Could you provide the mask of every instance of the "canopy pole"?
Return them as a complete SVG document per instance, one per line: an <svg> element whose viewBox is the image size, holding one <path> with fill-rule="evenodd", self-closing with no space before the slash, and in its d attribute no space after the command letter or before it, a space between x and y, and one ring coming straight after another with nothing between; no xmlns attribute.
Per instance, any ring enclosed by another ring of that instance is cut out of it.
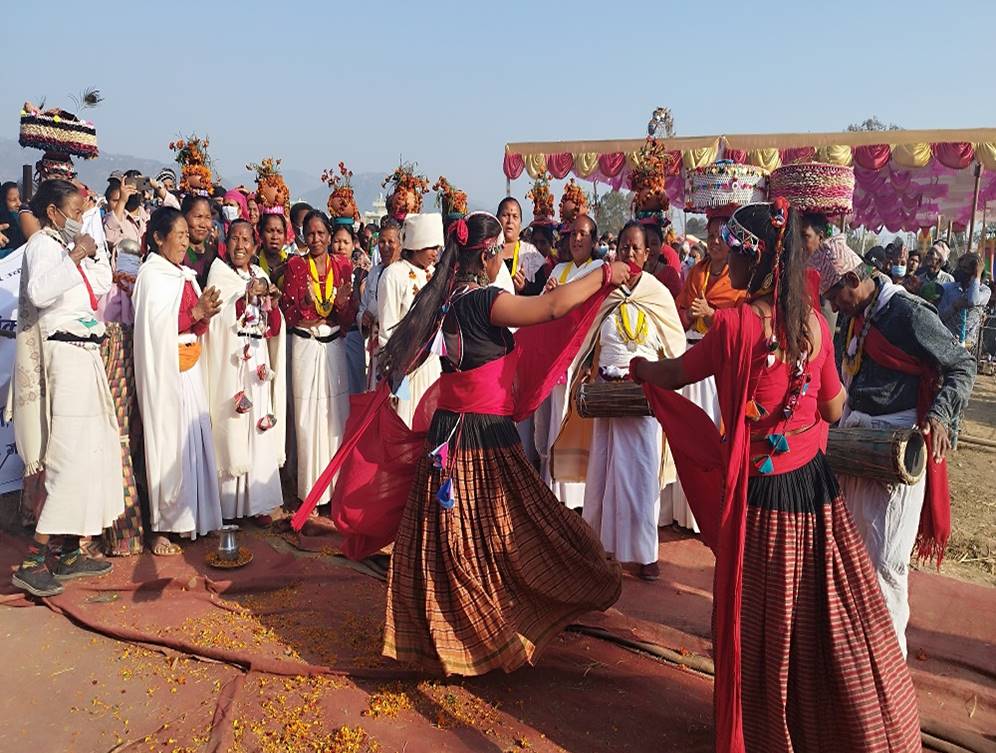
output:
<svg viewBox="0 0 996 753"><path fill-rule="evenodd" d="M953 233L953 220L949 220L947 226L947 232L945 242L950 245L953 241L952 237Z"/></svg>
<svg viewBox="0 0 996 753"><path fill-rule="evenodd" d="M977 162L975 168L975 178L973 198L972 209L966 245L966 252L971 252L973 240L976 214L978 208L982 170L982 164Z"/></svg>
<svg viewBox="0 0 996 753"><path fill-rule="evenodd" d="M507 175L506 178L506 196L511 196L511 180Z"/></svg>
<svg viewBox="0 0 996 753"><path fill-rule="evenodd" d="M22 193L24 202L27 203L33 197L33 178L31 165L26 164L22 166Z"/></svg>

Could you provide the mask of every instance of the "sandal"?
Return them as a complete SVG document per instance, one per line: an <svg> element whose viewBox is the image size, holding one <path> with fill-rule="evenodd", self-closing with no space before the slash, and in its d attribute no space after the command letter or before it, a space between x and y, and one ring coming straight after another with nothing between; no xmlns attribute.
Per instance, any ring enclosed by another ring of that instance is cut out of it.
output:
<svg viewBox="0 0 996 753"><path fill-rule="evenodd" d="M149 547L155 556L174 556L182 553L181 547L173 542L167 536L161 535L156 537Z"/></svg>

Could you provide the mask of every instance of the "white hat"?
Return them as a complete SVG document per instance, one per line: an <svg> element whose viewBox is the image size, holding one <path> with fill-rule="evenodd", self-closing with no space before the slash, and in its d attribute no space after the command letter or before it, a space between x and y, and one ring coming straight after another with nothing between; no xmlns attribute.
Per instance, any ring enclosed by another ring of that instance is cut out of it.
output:
<svg viewBox="0 0 996 753"><path fill-rule="evenodd" d="M427 248L444 246L444 236L442 216L440 213L407 214L403 224L401 236L402 250L415 251Z"/></svg>

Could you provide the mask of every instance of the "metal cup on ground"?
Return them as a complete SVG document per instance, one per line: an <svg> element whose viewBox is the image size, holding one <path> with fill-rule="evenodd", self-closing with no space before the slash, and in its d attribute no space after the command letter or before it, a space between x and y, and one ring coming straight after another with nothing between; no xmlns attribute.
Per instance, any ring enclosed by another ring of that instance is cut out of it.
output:
<svg viewBox="0 0 996 753"><path fill-rule="evenodd" d="M236 561L239 557L239 549L236 534L239 530L239 526L235 525L224 525L219 529L218 558L225 561Z"/></svg>

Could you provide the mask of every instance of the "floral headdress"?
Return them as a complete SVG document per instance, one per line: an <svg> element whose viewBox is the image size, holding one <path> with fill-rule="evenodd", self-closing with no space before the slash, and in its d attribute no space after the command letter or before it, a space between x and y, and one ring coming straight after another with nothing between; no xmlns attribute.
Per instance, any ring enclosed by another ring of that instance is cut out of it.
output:
<svg viewBox="0 0 996 753"><path fill-rule="evenodd" d="M24 103L20 112L20 123L19 142L22 147L42 149L46 154L38 165L47 160L68 163L68 171L74 175L70 155L92 160L99 155L94 124L71 112L60 108L44 108L44 99L39 107L29 101ZM103 100L99 90L91 88L72 98L78 112L98 106ZM57 170L53 175L61 175Z"/></svg>
<svg viewBox="0 0 996 753"><path fill-rule="evenodd" d="M526 193L526 198L533 201L533 225L554 225L554 198L549 188L549 178L545 173L536 179L530 191Z"/></svg>
<svg viewBox="0 0 996 753"><path fill-rule="evenodd" d="M467 194L449 183L446 178L441 176L431 188L437 192L437 200L446 220L456 219L466 216L468 210L467 203Z"/></svg>
<svg viewBox="0 0 996 753"><path fill-rule="evenodd" d="M404 163L382 181L382 187L386 187L390 183L394 183L394 188L386 203L391 217L400 222L410 213L420 213L422 206L422 197L429 189L429 182L424 176L415 174L415 165L411 163Z"/></svg>
<svg viewBox="0 0 996 753"><path fill-rule="evenodd" d="M564 192L561 198L559 208L562 226L570 226L578 216L584 214L588 214L587 198L582 189L575 182L573 177L564 188Z"/></svg>
<svg viewBox="0 0 996 753"><path fill-rule="evenodd" d="M256 173L257 190L256 195L257 202L261 205L260 211L264 214L281 214L286 218L289 226L290 214L290 192L279 170L281 160L271 157L263 158L260 163L246 163L246 169Z"/></svg>
<svg viewBox="0 0 996 753"><path fill-rule="evenodd" d="M195 134L186 139L181 138L169 144L169 148L176 153L175 161L181 166L181 175L180 188L182 192L208 194L212 185L211 161L207 153L209 138L200 139Z"/></svg>
<svg viewBox="0 0 996 753"><path fill-rule="evenodd" d="M344 162L340 161L337 170L329 169L324 171L321 178L332 190L327 203L329 214L336 225L346 225L351 226L361 218L356 205L354 192L350 184L353 173L345 167Z"/></svg>

